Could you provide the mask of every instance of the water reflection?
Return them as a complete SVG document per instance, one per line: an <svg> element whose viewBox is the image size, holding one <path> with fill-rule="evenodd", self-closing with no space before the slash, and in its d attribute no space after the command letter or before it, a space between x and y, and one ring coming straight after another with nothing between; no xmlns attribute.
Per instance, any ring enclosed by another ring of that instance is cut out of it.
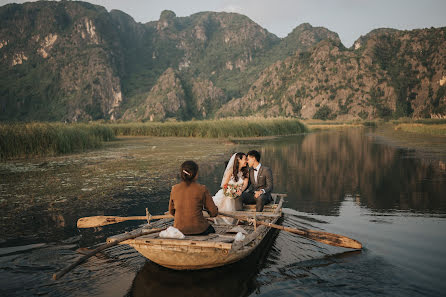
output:
<svg viewBox="0 0 446 297"><path fill-rule="evenodd" d="M113 190L113 196L100 196L94 201L80 197L68 202L59 197L69 194L61 190L42 202L30 192L27 199L5 190L24 187L13 178L0 184L1 230L5 231L0 242L0 281L0 296L30 296L39 295L62 296L128 296L185 295L246 296L255 294L270 295L361 295L438 296L446 290L442 275L446 267L445 245L446 183L446 160L423 157L409 150L389 145L362 130L355 129L339 132L320 133L241 143L227 149L225 155L197 158L200 168L200 181L214 193L218 190L224 169L224 163L233 152L257 149L262 153L262 163L272 168L275 181L275 192L288 193L283 225L298 228L305 227L350 236L362 242L366 248L362 254L337 259L333 255L343 251L283 232L246 259L233 265L213 270L190 272L171 271L149 262L130 247L117 246L91 259L55 284L50 275L78 257L76 250L80 247L89 247L102 242L107 236L131 230L141 223L134 221L93 229L77 230L75 226L77 218L90 215L143 215L147 206L153 214L160 214L167 209L170 186L178 181L165 172L153 181L156 185L152 190L143 182L132 189ZM38 184L58 173L48 171L42 178L23 175L19 180ZM192 155L177 157L178 152L173 152L174 160L179 164Z"/></svg>
<svg viewBox="0 0 446 297"><path fill-rule="evenodd" d="M337 215L339 210L339 206L346 195L354 196L362 206L378 211L399 210L405 210L424 213L446 213L446 172L441 165L443 161L409 158L412 152L387 145L379 144L373 141L373 137L358 128L346 131L304 135L295 137L289 137L263 143L260 149L262 156L262 163L272 168L274 176L275 191L288 193L288 207L309 213Z"/></svg>

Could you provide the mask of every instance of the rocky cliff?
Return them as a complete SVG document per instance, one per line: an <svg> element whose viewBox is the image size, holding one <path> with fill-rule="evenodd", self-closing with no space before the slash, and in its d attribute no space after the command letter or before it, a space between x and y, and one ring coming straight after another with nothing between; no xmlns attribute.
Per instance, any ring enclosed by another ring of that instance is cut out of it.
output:
<svg viewBox="0 0 446 297"><path fill-rule="evenodd" d="M203 79L195 79L187 80L184 76L180 77L179 72L169 67L160 77L150 91L144 101L135 107L127 109L121 119L128 121L157 121L169 119L187 120L191 118L204 119L212 116L223 103L227 102L227 98L222 89L215 87L211 81Z"/></svg>
<svg viewBox="0 0 446 297"><path fill-rule="evenodd" d="M1 120L61 120L72 121L105 118L113 119L115 110L122 102L122 98L119 62L121 54L116 35L112 29L114 25L110 16L104 8L85 3L57 2L37 2L22 5L10 4L0 8L0 54Z"/></svg>
<svg viewBox="0 0 446 297"><path fill-rule="evenodd" d="M412 31L378 30L358 39L352 48L348 49L334 39L322 41L307 51L298 51L294 55L273 64L264 70L245 96L232 100L222 107L219 112L220 117L230 114L252 114L270 116L286 115L306 118L335 119L404 117L435 117L446 114L445 80L446 68L446 28L436 28Z"/></svg>
<svg viewBox="0 0 446 297"><path fill-rule="evenodd" d="M0 6L0 121L11 120L79 121L103 119L108 120L183 120L242 115L288 116L306 118L335 119L398 117L436 117L446 115L446 28L439 28L405 31L390 29L379 29L359 38L351 48L344 48L337 34L325 28L303 24L297 27L285 38L278 38L245 16L233 13L202 12L186 17L177 17L173 11L163 11L159 20L143 24L135 22L129 15L117 10L107 11L102 7L83 2L66 1L58 2L41 2Z"/></svg>

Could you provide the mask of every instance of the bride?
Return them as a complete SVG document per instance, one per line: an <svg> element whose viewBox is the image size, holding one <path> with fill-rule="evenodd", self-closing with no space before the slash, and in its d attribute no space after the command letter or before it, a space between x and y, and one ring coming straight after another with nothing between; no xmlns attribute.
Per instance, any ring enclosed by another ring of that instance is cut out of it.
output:
<svg viewBox="0 0 446 297"><path fill-rule="evenodd" d="M247 162L246 154L240 152L235 154L231 157L225 170L221 184L221 189L213 197L214 202L218 208L219 211L236 211L236 203L235 199L238 198L247 187L248 183L248 171L246 166ZM234 219L224 218L221 220L216 218L216 222L230 224L232 224L233 220Z"/></svg>

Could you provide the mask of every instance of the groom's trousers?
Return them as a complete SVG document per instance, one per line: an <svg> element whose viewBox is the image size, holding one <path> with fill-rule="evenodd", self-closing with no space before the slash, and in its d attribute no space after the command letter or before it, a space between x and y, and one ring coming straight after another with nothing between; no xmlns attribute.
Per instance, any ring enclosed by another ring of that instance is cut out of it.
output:
<svg viewBox="0 0 446 297"><path fill-rule="evenodd" d="M245 204L255 204L256 206L256 211L259 212L263 211L264 205L269 203L271 200L269 196L269 195L264 194L260 195L257 199L256 197L255 199L254 192L243 192L241 197L241 201Z"/></svg>

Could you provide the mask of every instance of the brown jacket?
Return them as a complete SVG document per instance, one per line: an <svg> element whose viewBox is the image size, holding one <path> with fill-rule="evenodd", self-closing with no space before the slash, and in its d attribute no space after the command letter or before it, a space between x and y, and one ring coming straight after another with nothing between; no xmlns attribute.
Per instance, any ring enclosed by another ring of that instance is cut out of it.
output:
<svg viewBox="0 0 446 297"><path fill-rule="evenodd" d="M180 230L184 234L198 234L203 232L207 229L209 225L208 221L204 217L202 211L204 209L208 211L211 217L215 217L218 213L218 209L208 191L206 187L193 181L189 186L186 182L182 182L173 186L171 192L169 204L169 211L175 218L174 223L174 227Z"/></svg>

